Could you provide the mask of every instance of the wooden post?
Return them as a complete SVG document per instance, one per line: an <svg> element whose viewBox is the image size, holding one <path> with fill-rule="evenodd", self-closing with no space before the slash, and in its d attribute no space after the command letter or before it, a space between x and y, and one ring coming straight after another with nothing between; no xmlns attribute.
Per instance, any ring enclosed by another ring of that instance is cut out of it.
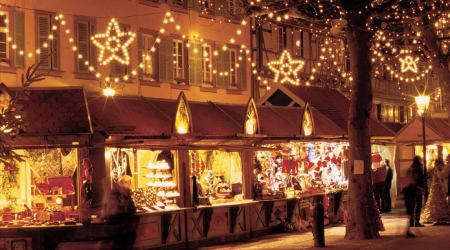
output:
<svg viewBox="0 0 450 250"><path fill-rule="evenodd" d="M253 161L254 151L248 150L244 150L244 151L240 153L242 162L242 166L243 178L242 177L243 185L243 189L244 199L253 199Z"/></svg>
<svg viewBox="0 0 450 250"><path fill-rule="evenodd" d="M191 192L192 186L191 188L190 168L190 164L189 151L187 150L178 150L177 155L177 164L178 180L178 184L180 195L181 201L179 202L181 206L186 207L192 207L193 205Z"/></svg>

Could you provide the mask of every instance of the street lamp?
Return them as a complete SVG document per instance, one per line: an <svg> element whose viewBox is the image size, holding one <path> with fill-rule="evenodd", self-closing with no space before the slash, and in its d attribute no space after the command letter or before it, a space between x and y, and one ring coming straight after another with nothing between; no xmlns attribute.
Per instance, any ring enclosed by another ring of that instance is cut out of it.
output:
<svg viewBox="0 0 450 250"><path fill-rule="evenodd" d="M422 95L415 97L415 101L418 109L418 115L422 117L422 127L423 157L424 174L425 198L425 202L427 199L428 195L427 174L427 168L426 149L426 145L425 124L425 113L429 106L430 100L430 96Z"/></svg>

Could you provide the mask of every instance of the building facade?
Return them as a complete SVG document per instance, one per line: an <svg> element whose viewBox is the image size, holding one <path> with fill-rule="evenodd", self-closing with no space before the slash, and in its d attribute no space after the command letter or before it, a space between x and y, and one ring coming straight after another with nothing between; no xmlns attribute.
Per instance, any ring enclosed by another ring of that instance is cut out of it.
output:
<svg viewBox="0 0 450 250"><path fill-rule="evenodd" d="M39 71L44 74L45 80L35 84L31 87L48 87L81 86L88 92L99 93L106 87L112 87L117 95L149 97L167 99L176 99L180 91L184 91L188 99L198 101L213 100L224 103L246 103L250 96L247 52L249 48L249 27L241 24L241 19L234 1L221 1L214 5L208 1L162 1L143 0L123 1L78 1L74 3L62 3L58 1L3 1L1 9L1 55L0 78L8 87L20 86L22 73L30 65L41 62ZM91 38L96 34L105 34L111 18L115 18L121 31L134 33L135 37L127 48L129 60L127 65L114 60L104 66L99 59L101 51Z"/></svg>

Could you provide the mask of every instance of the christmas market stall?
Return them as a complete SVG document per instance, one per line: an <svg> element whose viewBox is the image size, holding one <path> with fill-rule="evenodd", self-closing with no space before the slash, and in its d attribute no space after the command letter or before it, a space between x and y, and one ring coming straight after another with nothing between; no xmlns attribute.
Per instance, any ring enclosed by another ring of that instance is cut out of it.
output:
<svg viewBox="0 0 450 250"><path fill-rule="evenodd" d="M396 135L394 139L398 146L397 172L399 173L397 176L397 181L401 184L397 187L401 189L406 177L406 173L408 168L411 164L414 156L419 156L423 158L423 153L422 120L418 118L413 120L402 128ZM435 161L439 157L445 160L450 153L450 120L443 118L425 118L425 132L426 154L426 166L428 174L428 182L431 183L432 173Z"/></svg>
<svg viewBox="0 0 450 250"><path fill-rule="evenodd" d="M3 158L0 174L0 248L11 249L42 249L54 247L58 243L52 239L53 235L65 234L69 230L75 231L81 227L80 208L84 206L89 200L85 187L90 180L83 169L90 164L88 154L89 138L92 133L92 129L87 105L83 88L53 88L39 89L28 89L26 94L17 101L17 119L22 119L20 126L16 131L3 129L3 133L15 133L9 145L14 148L12 153L19 157L10 165ZM14 89L9 92L2 89L2 99L8 100L10 92L15 95L20 91Z"/></svg>
<svg viewBox="0 0 450 250"><path fill-rule="evenodd" d="M345 155L348 144L342 136L345 132L330 120L315 109L307 105L303 108L261 107L257 108L262 133L270 133L279 139L265 142L266 150L256 150L253 156L253 178L254 198L261 203L254 206L256 217L252 222L253 230L263 233L269 230L305 230L312 219L312 208L315 200L319 200L325 204L327 221L336 222L343 219L343 209L341 205L342 192L346 190L347 186L344 164L346 159ZM282 119L289 116L289 120Z"/></svg>

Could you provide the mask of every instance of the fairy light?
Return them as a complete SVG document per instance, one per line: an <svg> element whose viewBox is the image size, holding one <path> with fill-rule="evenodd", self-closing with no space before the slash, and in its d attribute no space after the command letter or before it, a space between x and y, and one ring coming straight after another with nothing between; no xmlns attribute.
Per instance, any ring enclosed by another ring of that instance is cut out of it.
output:
<svg viewBox="0 0 450 250"><path fill-rule="evenodd" d="M136 35L134 32L122 32L117 21L113 17L109 22L106 33L94 35L91 39L95 45L100 49L98 60L101 65L106 65L110 62L114 60L124 65L130 65L130 59L128 49L129 45L133 42ZM105 52L109 52L109 56L104 60ZM119 51L122 52L123 57L118 55ZM103 44L98 40L105 40ZM123 39L126 39L125 42L121 43Z"/></svg>
<svg viewBox="0 0 450 250"><path fill-rule="evenodd" d="M268 67L275 73L274 82L278 82L281 74L282 78L280 83L284 83L287 82L294 85L299 85L300 83L298 77L298 73L303 67L305 63L303 60L293 60L289 52L285 49L278 61L272 61L268 63Z"/></svg>

